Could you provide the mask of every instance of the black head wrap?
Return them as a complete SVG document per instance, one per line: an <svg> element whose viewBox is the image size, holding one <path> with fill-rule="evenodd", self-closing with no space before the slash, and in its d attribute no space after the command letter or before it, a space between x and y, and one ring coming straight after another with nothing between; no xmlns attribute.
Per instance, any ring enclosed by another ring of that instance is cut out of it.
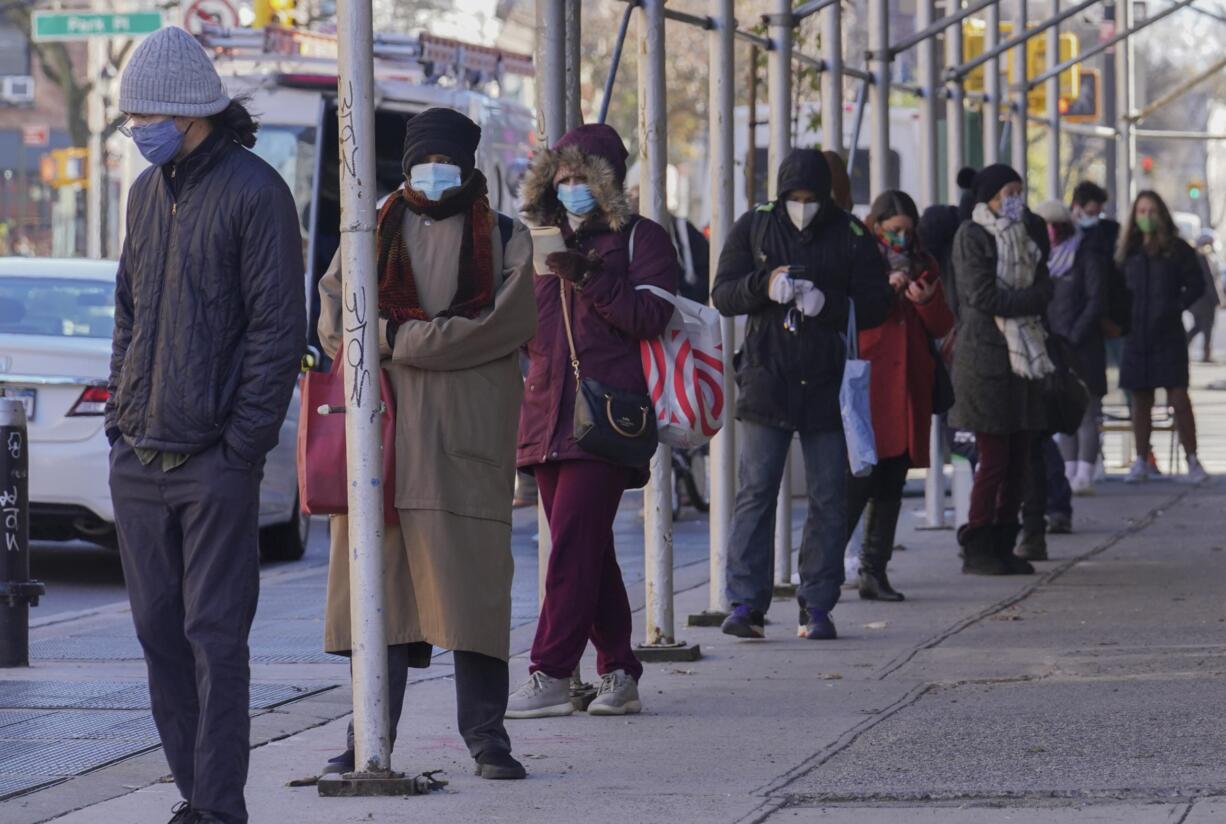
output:
<svg viewBox="0 0 1226 824"><path fill-rule="evenodd" d="M466 179L475 167L476 153L481 135L481 128L465 115L450 109L437 107L428 109L410 118L406 124L403 155L403 174L408 178L411 167L420 163L426 157L433 155L447 155L460 169Z"/></svg>

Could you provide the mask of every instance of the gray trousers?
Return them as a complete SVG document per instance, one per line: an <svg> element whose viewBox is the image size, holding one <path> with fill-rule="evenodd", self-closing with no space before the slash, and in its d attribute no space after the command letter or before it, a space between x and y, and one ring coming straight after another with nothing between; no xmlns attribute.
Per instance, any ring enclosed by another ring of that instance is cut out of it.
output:
<svg viewBox="0 0 1226 824"><path fill-rule="evenodd" d="M740 455L739 483L728 546L726 593L730 603L766 613L772 601L776 504L794 432L740 420L737 432ZM796 594L801 606L828 612L837 604L844 577L843 553L847 542L847 446L841 429L800 434L805 470L808 510L799 557L800 585Z"/></svg>
<svg viewBox="0 0 1226 824"><path fill-rule="evenodd" d="M453 652L455 679L458 729L473 758L478 759L485 753L511 752L511 745L504 724L509 692L509 674L507 662L475 652L458 650ZM404 704L409 669L429 667L433 647L427 643L420 643L392 645L388 647L388 692L390 739L394 748ZM354 750L354 727L351 719L347 732L347 749Z"/></svg>
<svg viewBox="0 0 1226 824"><path fill-rule="evenodd" d="M145 467L122 439L112 450L110 480L123 568L136 631L146 658L152 712L176 786L192 808L210 812L231 824L248 822L243 792L249 762L249 633L256 610L259 590L258 511L262 463L251 467L220 445L192 457L182 467L163 473L159 460Z"/></svg>

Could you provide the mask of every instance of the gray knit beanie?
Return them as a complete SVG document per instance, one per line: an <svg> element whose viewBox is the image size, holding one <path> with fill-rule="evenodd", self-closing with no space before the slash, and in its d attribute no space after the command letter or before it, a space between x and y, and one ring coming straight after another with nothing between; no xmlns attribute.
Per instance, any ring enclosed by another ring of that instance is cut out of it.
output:
<svg viewBox="0 0 1226 824"><path fill-rule="evenodd" d="M119 105L121 111L130 114L208 117L225 110L230 101L215 67L200 44L184 29L172 26L160 29L145 39L134 51L122 75Z"/></svg>

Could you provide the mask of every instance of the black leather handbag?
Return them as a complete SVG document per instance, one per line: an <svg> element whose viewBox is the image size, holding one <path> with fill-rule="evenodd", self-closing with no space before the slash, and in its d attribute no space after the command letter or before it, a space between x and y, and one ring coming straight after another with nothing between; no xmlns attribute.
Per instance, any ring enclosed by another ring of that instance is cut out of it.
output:
<svg viewBox="0 0 1226 824"><path fill-rule="evenodd" d="M582 377L570 318L569 301L565 281L559 278L561 303L571 362L577 385L573 424L574 439L580 448L596 457L614 464L630 468L641 468L648 465L658 446L657 422L653 404L647 395L614 389L592 379Z"/></svg>

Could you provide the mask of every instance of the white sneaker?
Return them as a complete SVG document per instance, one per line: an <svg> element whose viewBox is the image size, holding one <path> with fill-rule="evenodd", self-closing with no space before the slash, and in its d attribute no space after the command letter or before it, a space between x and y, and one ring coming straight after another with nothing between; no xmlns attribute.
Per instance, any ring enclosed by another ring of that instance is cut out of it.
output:
<svg viewBox="0 0 1226 824"><path fill-rule="evenodd" d="M1150 478L1150 472L1151 468L1147 461L1144 457L1137 457L1134 461L1124 481L1131 484L1143 482Z"/></svg>
<svg viewBox="0 0 1226 824"><path fill-rule="evenodd" d="M596 697L588 708L589 715L598 716L616 716L640 713L642 708L636 681L623 670L619 669L604 675Z"/></svg>
<svg viewBox="0 0 1226 824"><path fill-rule="evenodd" d="M1070 481L1070 485L1073 493L1080 496L1090 496L1094 494L1094 471L1095 467L1093 463L1079 460L1076 464L1076 470Z"/></svg>
<svg viewBox="0 0 1226 824"><path fill-rule="evenodd" d="M570 679L555 679L539 671L532 674L526 682L510 695L505 715L506 719L525 719L567 716L575 711L570 699Z"/></svg>
<svg viewBox="0 0 1226 824"><path fill-rule="evenodd" d="M1186 478L1187 482L1191 484L1198 484L1203 482L1210 477L1209 473L1204 468L1195 455L1190 455L1187 457L1188 471Z"/></svg>

